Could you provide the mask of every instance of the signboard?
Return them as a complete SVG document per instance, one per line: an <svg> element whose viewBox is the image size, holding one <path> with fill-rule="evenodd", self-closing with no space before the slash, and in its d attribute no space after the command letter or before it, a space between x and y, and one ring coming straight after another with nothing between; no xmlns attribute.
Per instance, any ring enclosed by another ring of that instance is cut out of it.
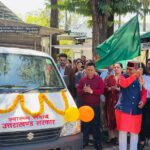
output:
<svg viewBox="0 0 150 150"><path fill-rule="evenodd" d="M25 33L38 34L40 30L40 27L31 27L17 26L0 26L0 33Z"/></svg>
<svg viewBox="0 0 150 150"><path fill-rule="evenodd" d="M86 33L82 32L71 32L70 35L77 36L79 36L86 37Z"/></svg>
<svg viewBox="0 0 150 150"><path fill-rule="evenodd" d="M142 50L149 50L150 48L150 42L146 42L148 43L141 43L141 46Z"/></svg>
<svg viewBox="0 0 150 150"><path fill-rule="evenodd" d="M86 38L86 33L84 32L73 32L70 30L64 32L68 33L68 35L77 36L85 36Z"/></svg>

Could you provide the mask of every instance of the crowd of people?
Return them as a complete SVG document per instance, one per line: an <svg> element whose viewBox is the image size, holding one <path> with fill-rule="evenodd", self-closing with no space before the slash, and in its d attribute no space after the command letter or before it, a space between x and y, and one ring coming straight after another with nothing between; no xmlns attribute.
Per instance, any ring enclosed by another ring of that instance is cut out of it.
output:
<svg viewBox="0 0 150 150"><path fill-rule="evenodd" d="M150 138L150 74L150 59L147 60L146 68L143 63L132 61L128 61L126 71L123 71L123 67L121 63L116 63L108 67L106 71L101 72L97 71L94 62L91 60L87 60L85 56L82 56L72 62L72 61L68 59L66 54L60 54L58 67L62 76L66 77L65 81L78 107L85 105L91 106L94 111L95 115L93 120L87 123L83 122L82 121L83 143L83 149L87 146L89 142L89 135L93 134L94 146L96 150L102 150L102 145L101 143L102 139L101 132L101 128L105 127L105 121L108 133L108 138L106 142L109 143L119 144L119 150L127 150L127 137L130 133L130 150L143 150L146 143L146 139Z"/></svg>

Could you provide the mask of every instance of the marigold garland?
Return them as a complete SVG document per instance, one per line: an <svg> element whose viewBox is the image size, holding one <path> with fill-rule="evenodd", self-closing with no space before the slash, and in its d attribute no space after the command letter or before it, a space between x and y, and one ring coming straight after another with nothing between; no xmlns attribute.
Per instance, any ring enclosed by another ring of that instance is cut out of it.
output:
<svg viewBox="0 0 150 150"><path fill-rule="evenodd" d="M25 103L24 96L20 94L18 95L17 96L14 101L12 105L6 109L0 109L0 114L8 113L14 110L18 104L20 100L20 104L22 109L25 113L30 115L34 117L37 116L38 116L43 113L44 109L44 100L46 104L57 113L61 115L64 115L66 110L69 108L68 99L64 90L62 91L61 92L61 96L64 101L65 107L65 109L63 110L61 110L54 106L54 104L49 100L48 99L44 94L40 93L38 97L39 99L39 103L40 107L38 111L36 112L31 112L25 105Z"/></svg>
<svg viewBox="0 0 150 150"><path fill-rule="evenodd" d="M20 104L22 109L25 113L30 115L33 116L38 116L43 113L44 109L44 103L43 99L39 99L40 108L39 109L37 112L31 112L25 105L25 101L23 95L22 96L20 100Z"/></svg>
<svg viewBox="0 0 150 150"><path fill-rule="evenodd" d="M17 95L17 96L12 105L6 109L4 110L5 109L0 109L0 113L3 114L4 113L8 113L14 110L16 107L19 101L19 100L21 97L20 96L22 95Z"/></svg>

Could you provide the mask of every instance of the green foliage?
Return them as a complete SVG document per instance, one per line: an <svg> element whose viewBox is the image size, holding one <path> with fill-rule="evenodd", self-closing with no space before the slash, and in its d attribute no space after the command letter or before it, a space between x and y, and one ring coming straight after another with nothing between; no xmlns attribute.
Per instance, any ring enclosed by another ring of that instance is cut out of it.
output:
<svg viewBox="0 0 150 150"><path fill-rule="evenodd" d="M108 3L108 1L104 0L98 0L97 12L101 14L105 14L109 16L109 15L114 14L125 14L129 12L132 13L138 13L139 11L144 12L144 11L149 12L149 8L144 6L149 6L150 0L113 0ZM79 14L87 16L91 16L92 15L91 6L91 1L93 0L58 0L58 5L52 6L50 4L49 0L45 0L46 2L46 6L53 9L58 8L61 10L67 10L71 12L79 13Z"/></svg>
<svg viewBox="0 0 150 150"><path fill-rule="evenodd" d="M90 17L87 22L88 27L91 28L92 26L92 19Z"/></svg>
<svg viewBox="0 0 150 150"><path fill-rule="evenodd" d="M98 7L98 11L100 14L104 14L109 15L112 13L112 8L110 4L107 4L105 0L103 0L99 3Z"/></svg>
<svg viewBox="0 0 150 150"><path fill-rule="evenodd" d="M112 4L113 10L113 12L119 14L125 14L129 12L131 13L136 12L138 12L141 6L141 3L137 0L126 0L118 1L120 0L114 0L116 1Z"/></svg>
<svg viewBox="0 0 150 150"><path fill-rule="evenodd" d="M28 15L27 15L25 20L27 23L36 24L42 26L50 27L49 26L50 23L49 10L45 9L46 10L40 10L28 13Z"/></svg>
<svg viewBox="0 0 150 150"><path fill-rule="evenodd" d="M150 13L150 9L149 8L150 4L150 0L140 0L140 1L142 5L142 10L145 14Z"/></svg>
<svg viewBox="0 0 150 150"><path fill-rule="evenodd" d="M99 4L98 9L99 13L103 14L107 14L108 16L112 14L125 14L129 12L132 13L138 12L142 5L141 4L138 0L114 0L109 2L109 3L105 1L107 0L101 0L101 2Z"/></svg>
<svg viewBox="0 0 150 150"><path fill-rule="evenodd" d="M89 16L91 15L91 11L88 11L91 9L90 0L58 0L58 4L54 6L51 5L49 1L50 0L44 0L46 1L45 5L46 3L47 8L51 8L54 9L59 8L61 10L67 10L71 12L73 12L84 15L85 16Z"/></svg>

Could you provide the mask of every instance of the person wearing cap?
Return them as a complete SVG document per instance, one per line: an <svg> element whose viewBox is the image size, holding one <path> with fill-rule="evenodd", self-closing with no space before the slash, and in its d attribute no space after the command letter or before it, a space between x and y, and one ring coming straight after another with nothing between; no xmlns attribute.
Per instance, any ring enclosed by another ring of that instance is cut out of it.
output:
<svg viewBox="0 0 150 150"><path fill-rule="evenodd" d="M119 100L115 107L116 108L115 112L116 118L117 130L119 130L119 150L127 150L127 134L130 133L130 150L137 150L138 140L138 135L141 129L142 115L142 109L144 106L146 102L146 96L147 92L145 88L141 85L145 83L142 81L141 80L142 73L142 69L139 69L139 63L130 61L127 65L127 69L126 74L120 75L119 79L120 91L120 95Z"/></svg>

